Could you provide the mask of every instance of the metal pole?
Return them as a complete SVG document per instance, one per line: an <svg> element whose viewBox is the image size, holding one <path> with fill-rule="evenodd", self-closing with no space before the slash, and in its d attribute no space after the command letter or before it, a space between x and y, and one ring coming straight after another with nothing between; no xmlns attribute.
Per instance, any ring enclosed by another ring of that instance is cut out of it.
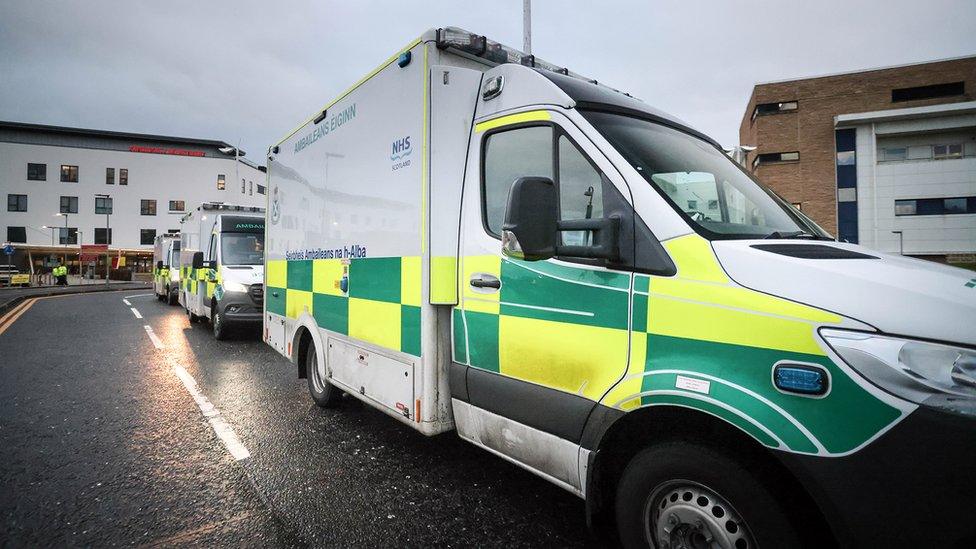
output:
<svg viewBox="0 0 976 549"><path fill-rule="evenodd" d="M899 236L899 251L900 255L904 255L903 244L903 231L892 231L893 234L898 234Z"/></svg>
<svg viewBox="0 0 976 549"><path fill-rule="evenodd" d="M111 244L111 238L109 218L110 215L109 210L106 210L106 239L107 251L110 244ZM107 287L109 284L109 263L108 254L106 254L106 277L105 282Z"/></svg>
<svg viewBox="0 0 976 549"><path fill-rule="evenodd" d="M525 54L530 55L532 54L531 43L531 0L523 0L523 50Z"/></svg>

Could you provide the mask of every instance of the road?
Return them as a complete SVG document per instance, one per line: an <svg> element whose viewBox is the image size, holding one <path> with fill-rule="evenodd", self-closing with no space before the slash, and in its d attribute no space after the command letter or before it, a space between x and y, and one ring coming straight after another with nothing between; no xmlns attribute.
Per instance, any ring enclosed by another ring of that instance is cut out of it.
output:
<svg viewBox="0 0 976 549"><path fill-rule="evenodd" d="M112 292L38 299L13 322L0 327L0 546L233 545L286 547L312 545L383 546L579 546L593 543L586 530L582 500L458 439L453 433L427 438L348 397L336 411L314 407L292 365L250 333L225 342L214 341L206 325L190 325L180 308L166 306L147 294Z"/></svg>

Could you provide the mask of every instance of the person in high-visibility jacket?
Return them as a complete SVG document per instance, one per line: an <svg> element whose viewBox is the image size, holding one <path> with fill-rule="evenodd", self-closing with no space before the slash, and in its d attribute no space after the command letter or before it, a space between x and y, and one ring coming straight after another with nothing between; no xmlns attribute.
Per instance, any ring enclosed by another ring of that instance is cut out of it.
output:
<svg viewBox="0 0 976 549"><path fill-rule="evenodd" d="M62 262L52 270L52 274L53 274L56 280L56 284L66 286L67 284L67 278L68 270L66 266Z"/></svg>

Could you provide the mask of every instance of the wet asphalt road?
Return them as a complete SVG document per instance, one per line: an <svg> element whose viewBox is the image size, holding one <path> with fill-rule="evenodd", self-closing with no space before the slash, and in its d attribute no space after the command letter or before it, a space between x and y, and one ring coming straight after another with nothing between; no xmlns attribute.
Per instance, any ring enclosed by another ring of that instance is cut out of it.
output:
<svg viewBox="0 0 976 549"><path fill-rule="evenodd" d="M586 530L582 500L458 439L454 433L428 438L348 397L336 411L314 407L293 366L260 341L256 331L221 343L213 340L207 325L190 325L178 307L168 307L148 295L128 299L144 318L138 319L122 299L137 292L129 291L40 299L0 336L0 546L227 545L262 546L344 545L349 546L580 546L594 543ZM251 455L235 461L175 371L182 366ZM150 326L165 348L157 350L143 326Z"/></svg>

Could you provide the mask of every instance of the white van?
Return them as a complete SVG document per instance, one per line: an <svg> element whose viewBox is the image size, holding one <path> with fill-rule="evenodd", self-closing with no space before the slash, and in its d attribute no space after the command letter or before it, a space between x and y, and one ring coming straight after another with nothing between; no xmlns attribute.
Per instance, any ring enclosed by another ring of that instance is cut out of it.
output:
<svg viewBox="0 0 976 549"><path fill-rule="evenodd" d="M295 363L317 405L334 406L345 392L428 436L455 428L459 436L586 499L589 523L625 546L687 547L904 546L964 544L976 539L970 508L976 477L976 273L842 244L742 170L708 137L637 99L464 30L449 28L428 31L274 145L269 153L265 341Z"/></svg>
<svg viewBox="0 0 976 549"><path fill-rule="evenodd" d="M233 327L260 326L262 321L264 265L265 208L209 202L186 214L181 221L180 267L181 267L179 302L187 312L190 322L209 320L216 340L224 339Z"/></svg>
<svg viewBox="0 0 976 549"><path fill-rule="evenodd" d="M154 243L154 251L153 260L154 268L153 285L154 293L158 300L167 302L170 306L178 303L180 283L180 260L179 256L180 244L180 234L169 233L156 236Z"/></svg>

